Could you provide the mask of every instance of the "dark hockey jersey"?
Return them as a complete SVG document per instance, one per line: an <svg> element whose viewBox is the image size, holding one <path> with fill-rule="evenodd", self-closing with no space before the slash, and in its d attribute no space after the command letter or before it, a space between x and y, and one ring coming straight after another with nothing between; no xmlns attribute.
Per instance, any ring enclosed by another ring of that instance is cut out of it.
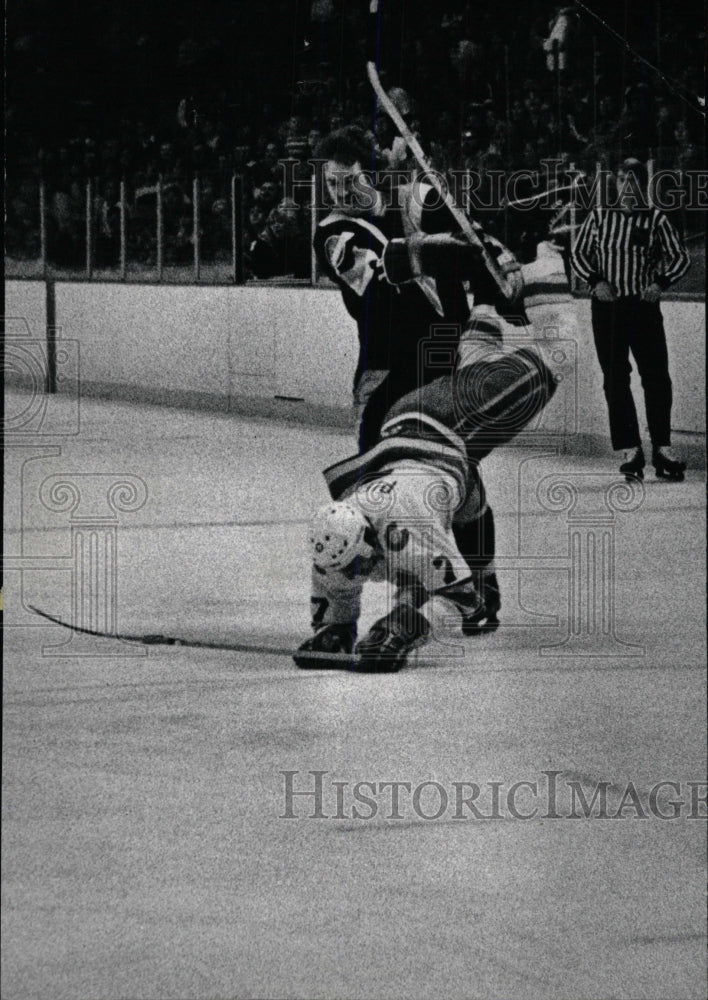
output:
<svg viewBox="0 0 708 1000"><path fill-rule="evenodd" d="M446 326L446 340L455 339L469 318L469 308L464 280L471 279L476 302L495 302L498 296L495 284L481 261L473 274L453 269L435 279L424 275L403 284L389 282L383 262L384 251L390 240L406 238L416 231L430 234L456 231L455 220L444 205L437 205L440 196L426 184L397 186L386 194L386 208L383 215L353 216L334 210L317 226L314 247L321 269L340 287L346 308L357 323L360 349L355 379L355 388L365 370L387 370L403 389L426 383L440 374L440 368L430 363L430 341L436 327Z"/></svg>

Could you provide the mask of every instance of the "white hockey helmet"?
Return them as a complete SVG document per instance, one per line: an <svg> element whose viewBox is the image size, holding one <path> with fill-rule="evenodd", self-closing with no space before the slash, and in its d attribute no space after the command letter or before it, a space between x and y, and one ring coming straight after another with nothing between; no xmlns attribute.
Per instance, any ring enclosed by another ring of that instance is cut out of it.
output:
<svg viewBox="0 0 708 1000"><path fill-rule="evenodd" d="M323 570L340 569L346 566L356 558L369 558L373 553L373 548L366 540L365 536L369 523L364 514L354 505L346 501L332 501L321 508L315 515L311 523L309 537L314 565Z"/></svg>

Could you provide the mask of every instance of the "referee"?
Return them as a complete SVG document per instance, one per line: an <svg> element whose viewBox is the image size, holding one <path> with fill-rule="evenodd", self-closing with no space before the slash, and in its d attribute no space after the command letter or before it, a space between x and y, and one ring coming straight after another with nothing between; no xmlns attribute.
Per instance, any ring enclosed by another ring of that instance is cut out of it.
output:
<svg viewBox="0 0 708 1000"><path fill-rule="evenodd" d="M591 288L592 327L597 354L604 378L603 387L608 407L611 439L614 450L624 452L620 472L642 479L645 462L634 401L631 392L629 351L634 357L644 391L648 427L652 445L652 462L658 476L681 481L686 464L678 460L670 447L670 421L672 394L665 334L659 300L662 292L689 270L690 260L679 236L664 213L648 205L646 193L648 178L646 168L638 159L626 159L617 172L617 208L593 210L584 221L571 254L571 267Z"/></svg>

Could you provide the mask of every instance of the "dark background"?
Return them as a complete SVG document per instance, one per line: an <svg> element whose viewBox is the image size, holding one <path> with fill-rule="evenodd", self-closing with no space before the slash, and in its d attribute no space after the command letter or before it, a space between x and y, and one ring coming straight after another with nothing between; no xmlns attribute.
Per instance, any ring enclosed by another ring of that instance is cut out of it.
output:
<svg viewBox="0 0 708 1000"><path fill-rule="evenodd" d="M446 130L468 102L491 97L500 112L505 98L505 49L508 45L508 80L513 97L522 96L530 79L550 99L553 81L540 46L556 7L540 0L432 4L429 0L381 0L379 15L370 15L368 0L344 3L339 0L261 0L251 3L230 0L114 2L110 0L10 0L7 9L7 83L8 153L26 152L84 133L95 139L118 136L140 124L169 133L179 101L185 98L232 139L240 125L263 128L290 114L305 114L317 128L327 129L334 100L362 114L373 104L365 83L364 62L373 55L387 74L388 83L407 87L416 97L426 130L443 114ZM572 85L586 92L593 84L593 37L596 41L598 96L612 99L619 111L626 86L640 82L676 104L676 113L686 114L694 131L702 122L689 105L703 89L706 6L695 0L678 3L632 0L617 4L595 1L589 4L638 53L656 65L689 96L687 106L651 70L627 54L620 43L579 8L573 34ZM450 55L462 39L473 43L466 61ZM327 96L306 90L328 80Z"/></svg>

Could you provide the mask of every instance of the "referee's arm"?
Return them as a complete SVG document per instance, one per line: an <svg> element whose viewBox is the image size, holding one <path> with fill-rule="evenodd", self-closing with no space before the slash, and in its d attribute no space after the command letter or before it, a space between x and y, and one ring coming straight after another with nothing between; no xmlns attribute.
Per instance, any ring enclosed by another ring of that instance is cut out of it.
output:
<svg viewBox="0 0 708 1000"><path fill-rule="evenodd" d="M575 244L571 247L570 262L572 268L580 279L584 281L592 288L602 277L599 271L598 255L597 251L598 237L597 219L594 211L591 211L582 224Z"/></svg>
<svg viewBox="0 0 708 1000"><path fill-rule="evenodd" d="M682 277L690 267L690 258L676 230L671 224L666 216L661 213L657 221L657 231L661 256L659 266L653 280L663 291Z"/></svg>

